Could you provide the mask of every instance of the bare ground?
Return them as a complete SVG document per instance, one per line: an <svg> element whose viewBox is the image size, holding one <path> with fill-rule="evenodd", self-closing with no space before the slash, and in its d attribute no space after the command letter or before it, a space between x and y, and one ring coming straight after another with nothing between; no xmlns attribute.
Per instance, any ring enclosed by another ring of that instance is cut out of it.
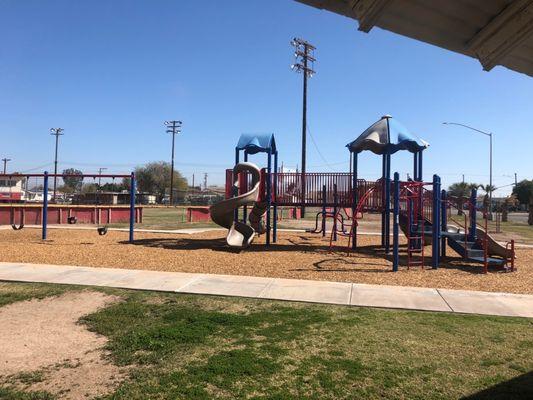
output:
<svg viewBox="0 0 533 400"><path fill-rule="evenodd" d="M77 323L80 317L94 312L100 308L118 300L118 298L97 292L84 291L67 293L62 296L14 303L0 308L0 353L2 357L0 364L0 383L11 384L28 391L46 391L56 395L63 399L77 399L90 398L108 393L124 378L125 371L109 362L103 349L107 342L106 338L89 331L84 326Z"/></svg>
<svg viewBox="0 0 533 400"><path fill-rule="evenodd" d="M438 270L416 268L408 270L404 267L397 273L391 272L392 264L376 247L380 239L375 236L360 236L358 240L359 249L348 256L346 250L329 253L329 239L316 234L279 232L279 242L268 248L264 245L264 237L258 238L250 248L240 252L226 247L224 230L192 235L137 233L135 244L127 244L127 233L111 231L105 236L98 236L96 231L66 230L49 230L49 241L41 241L39 230L25 229L21 231L0 230L0 261L124 268L170 271L243 275L350 282L410 286L446 288L533 294L533 249L518 249L516 265L519 271L512 273L504 273L493 271L486 275L481 274L481 266L466 263L448 248L448 254L454 256L444 261ZM430 248L427 246L426 265L430 263ZM345 246L347 239L342 237L338 243ZM405 266L405 257L400 262Z"/></svg>

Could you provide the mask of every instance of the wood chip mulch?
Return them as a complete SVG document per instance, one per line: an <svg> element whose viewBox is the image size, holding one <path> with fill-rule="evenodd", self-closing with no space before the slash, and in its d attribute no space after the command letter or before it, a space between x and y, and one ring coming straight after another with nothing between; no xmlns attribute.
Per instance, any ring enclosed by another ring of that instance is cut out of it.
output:
<svg viewBox="0 0 533 400"><path fill-rule="evenodd" d="M0 230L0 261L89 266L188 272L289 278L409 286L458 289L533 294L533 249L517 249L516 272L512 273L491 270L487 275L481 274L481 266L466 263L449 248L447 253L454 256L444 261L438 270L429 269L430 247L426 253L426 269L415 267L409 270L403 266L398 273L393 273L391 259L385 257L378 248L379 236L358 236L359 251L348 255L345 249L329 253L329 239L313 234L280 232L277 243L268 248L264 244L264 236L257 239L251 247L240 252L225 246L225 232L219 231L191 235L136 233L136 244L127 244L127 232L110 231L106 236L99 236L95 230L77 230L49 229L49 240L42 242L38 229L24 229L20 231ZM345 245L348 238L340 238L338 244ZM402 262L405 266L405 259L402 255Z"/></svg>

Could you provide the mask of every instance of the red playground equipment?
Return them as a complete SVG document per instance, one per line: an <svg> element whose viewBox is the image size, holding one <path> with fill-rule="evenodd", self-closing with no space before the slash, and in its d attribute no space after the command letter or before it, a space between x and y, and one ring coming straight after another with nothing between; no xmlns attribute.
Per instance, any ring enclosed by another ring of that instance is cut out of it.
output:
<svg viewBox="0 0 533 400"><path fill-rule="evenodd" d="M330 249L339 235L348 237L348 249L357 250L357 233L359 222L367 212L381 213L381 245L386 255L392 252L393 272L399 269L399 231L403 232L407 239L407 268L426 266L426 246L431 245L431 268L438 268L441 257L445 257L447 245L469 262L482 264L484 273L490 265L514 271L514 241L503 247L488 235L486 217L484 226L477 224L474 190L468 220L462 225L448 225L448 214L453 203L441 189L440 177L434 174L432 182L424 182L422 155L429 144L411 133L397 121L386 115L368 128L356 139L346 146L350 152L352 172L310 173L278 172L277 167L277 152L273 135L242 135L236 148L236 163L239 164L239 151L244 151L246 163L249 154L264 152L268 154L268 167L261 172L261 183L256 201L265 206L266 228L264 232L267 236L266 244L270 245L270 231L273 230L272 242L276 242L277 211L279 206L321 207L315 218L315 227L308 232L326 234L326 221L332 220ZM382 178L374 182L358 178L358 154L366 149L382 157ZM402 149L413 154L413 180L401 181L397 172L391 180L391 156ZM234 169L226 171L226 199L250 193L252 180L245 170L235 179ZM245 205L241 218L235 208L234 222L246 223L247 213ZM274 155L274 169L270 160ZM273 208L273 220L269 210Z"/></svg>

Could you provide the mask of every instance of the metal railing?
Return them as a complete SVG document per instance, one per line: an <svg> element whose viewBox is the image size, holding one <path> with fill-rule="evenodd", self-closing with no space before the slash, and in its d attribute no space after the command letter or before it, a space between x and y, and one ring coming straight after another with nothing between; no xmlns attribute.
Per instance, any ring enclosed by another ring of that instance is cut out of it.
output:
<svg viewBox="0 0 533 400"><path fill-rule="evenodd" d="M303 204L312 207L320 207L324 205L328 207L353 207L352 173L305 173L305 193L302 195L302 173L273 173L269 176L272 181L272 202L279 206L299 206ZM383 188L379 184L378 187L364 205L364 211L375 211L381 209ZM359 200L369 189L376 186L376 182L367 181L363 179L357 179L357 191ZM225 190L226 198L233 196L232 189L234 179L232 169L227 169L226 174L226 181ZM239 194L245 193L250 188L250 181L247 175L239 177ZM323 191L324 185L326 188L325 197Z"/></svg>

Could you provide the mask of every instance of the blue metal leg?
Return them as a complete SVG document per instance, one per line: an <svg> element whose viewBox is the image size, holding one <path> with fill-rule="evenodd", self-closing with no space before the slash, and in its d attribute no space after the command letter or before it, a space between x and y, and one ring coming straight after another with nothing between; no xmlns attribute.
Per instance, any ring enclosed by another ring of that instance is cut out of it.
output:
<svg viewBox="0 0 533 400"><path fill-rule="evenodd" d="M42 224L42 239L45 240L47 239L47 230L48 208L48 199L49 179L48 172L46 171L44 172L43 193L43 201Z"/></svg>

